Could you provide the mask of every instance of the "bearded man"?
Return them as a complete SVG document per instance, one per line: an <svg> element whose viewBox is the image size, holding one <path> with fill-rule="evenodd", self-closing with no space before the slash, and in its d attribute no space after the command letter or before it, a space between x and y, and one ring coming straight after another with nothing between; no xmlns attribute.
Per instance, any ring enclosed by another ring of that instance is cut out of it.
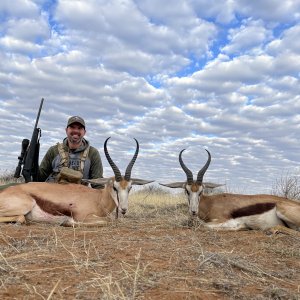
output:
<svg viewBox="0 0 300 300"><path fill-rule="evenodd" d="M85 122L80 116L73 116L68 119L66 130L67 137L63 140L63 143L58 143L55 145L50 147L46 153L39 167L39 176L38 174L39 181L66 183L81 183L81 179L88 179L103 178L103 168L99 152L96 148L92 147L84 137L86 133ZM93 188L101 188L104 186L98 185L92 185Z"/></svg>

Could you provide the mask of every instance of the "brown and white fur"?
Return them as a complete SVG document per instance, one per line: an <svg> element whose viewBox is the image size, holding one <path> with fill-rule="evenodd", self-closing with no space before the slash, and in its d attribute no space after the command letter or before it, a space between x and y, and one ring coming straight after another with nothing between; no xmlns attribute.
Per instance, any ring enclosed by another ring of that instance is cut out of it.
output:
<svg viewBox="0 0 300 300"><path fill-rule="evenodd" d="M187 195L189 207L189 212L191 216L197 216L205 222L205 226L215 229L234 230L254 229L255 230L268 230L278 226L289 228L300 231L300 203L295 201L289 200L285 198L271 195L248 195L224 193L213 195L203 195L204 187L213 188L219 186L218 184L207 184L203 183L203 177L209 166L212 157L207 149L208 159L205 165L198 173L197 180L193 180L193 175L183 162L182 157L183 149L179 155L179 161L181 166L187 177L187 181L183 182L178 182L167 184L160 184L172 188L181 188L185 189Z"/></svg>
<svg viewBox="0 0 300 300"><path fill-rule="evenodd" d="M103 225L107 222L104 218L116 208L116 214L119 212L124 215L128 209L128 196L132 186L136 184L141 185L146 184L152 181L131 178L131 171L137 157L139 149L139 145L136 139L136 150L132 159L126 169L125 176L122 176L118 168L109 156L107 149L107 144L108 138L104 144L104 149L106 157L115 175L113 178L101 178L93 180L86 180L87 182L94 183L105 184L105 189L93 189L84 185L74 184L63 184L39 182L34 182L17 185L6 188L0 194L0 222L18 222L22 223L26 221L58 224L66 226L72 226L77 224L96 225Z"/></svg>

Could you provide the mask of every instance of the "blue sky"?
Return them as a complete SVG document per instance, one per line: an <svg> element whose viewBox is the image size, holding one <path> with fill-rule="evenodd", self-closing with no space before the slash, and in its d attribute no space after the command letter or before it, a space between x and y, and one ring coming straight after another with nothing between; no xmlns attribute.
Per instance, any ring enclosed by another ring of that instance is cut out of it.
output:
<svg viewBox="0 0 300 300"><path fill-rule="evenodd" d="M0 111L1 173L15 169L22 138L30 138L40 100L43 96L45 100L39 124L42 129L41 148L41 159L49 147L64 138L66 122L70 115L81 115L87 122L87 138L100 152L105 168L105 176L113 175L103 154L103 142L111 135L109 146L112 156L124 171L135 145L133 137L140 141L140 154L133 170L133 176L165 182L184 180L185 176L178 163L178 153L185 147L183 159L195 174L207 160L205 148L212 153L212 163L204 179L225 184L228 191L255 193L270 192L273 182L287 172L299 175L299 147L300 98L299 94L300 50L300 1L258 0L223 1L191 0L170 0L165 3L157 0L101 0L13 1L1 0L0 6Z"/></svg>

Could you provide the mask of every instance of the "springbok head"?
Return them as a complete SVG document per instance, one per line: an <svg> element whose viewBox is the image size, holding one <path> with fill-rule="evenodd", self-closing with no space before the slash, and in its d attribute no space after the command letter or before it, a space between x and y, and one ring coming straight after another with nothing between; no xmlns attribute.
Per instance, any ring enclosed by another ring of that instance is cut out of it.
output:
<svg viewBox="0 0 300 300"><path fill-rule="evenodd" d="M187 167L184 163L182 159L182 153L187 149L182 149L179 155L179 160L181 167L186 174L187 180L183 182L176 182L168 184L160 184L167 187L174 188L184 188L188 199L189 211L192 216L198 214L199 203L201 198L200 197L206 187L212 189L221 186L221 184L207 183L203 183L203 177L209 166L211 161L211 155L209 151L205 149L208 154L208 159L204 166L200 169L197 175L197 179L195 180L193 179L193 175L191 171Z"/></svg>
<svg viewBox="0 0 300 300"><path fill-rule="evenodd" d="M120 170L113 161L110 156L107 147L107 143L110 137L105 140L104 147L104 152L108 162L110 165L114 173L114 178L100 178L88 180L83 180L86 182L100 184L105 184L112 187L111 194L114 200L117 207L116 213L118 211L125 215L128 209L128 196L133 184L134 185L143 185L154 181L145 180L141 179L131 178L131 172L134 164L137 158L139 150L139 145L138 141L134 138L136 142L136 149L134 154L126 169L124 177L122 176Z"/></svg>

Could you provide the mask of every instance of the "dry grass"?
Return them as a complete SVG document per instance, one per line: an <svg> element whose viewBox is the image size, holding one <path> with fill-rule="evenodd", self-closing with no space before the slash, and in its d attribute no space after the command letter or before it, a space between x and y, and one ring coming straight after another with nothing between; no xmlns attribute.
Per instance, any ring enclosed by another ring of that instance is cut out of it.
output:
<svg viewBox="0 0 300 300"><path fill-rule="evenodd" d="M200 222L195 222L192 227L188 221L186 200L182 194L176 195L166 194L159 190L146 190L131 194L128 216L117 221L112 217L108 227L94 228L73 228L36 224L21 226L10 224L0 224L0 299L7 299L300 299L300 239L281 234L269 236L261 232L250 231L236 232L216 232L205 229Z"/></svg>
<svg viewBox="0 0 300 300"><path fill-rule="evenodd" d="M24 182L24 180L22 176L18 178L14 178L14 171L10 171L6 170L7 171L2 171L0 175L0 186L3 185L11 183L20 183Z"/></svg>

